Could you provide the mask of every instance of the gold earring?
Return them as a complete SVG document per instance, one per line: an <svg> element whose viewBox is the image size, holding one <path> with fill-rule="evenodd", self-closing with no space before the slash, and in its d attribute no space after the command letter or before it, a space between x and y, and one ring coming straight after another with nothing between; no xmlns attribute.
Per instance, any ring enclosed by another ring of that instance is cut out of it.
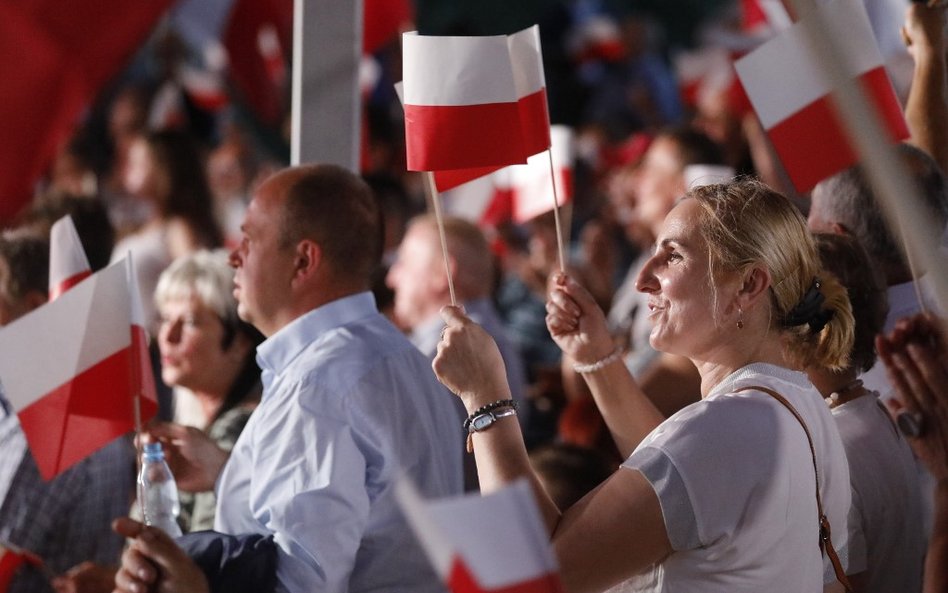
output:
<svg viewBox="0 0 948 593"><path fill-rule="evenodd" d="M743 311L740 307L739 310L739 316L736 325L738 329L743 329L744 327L743 315Z"/></svg>

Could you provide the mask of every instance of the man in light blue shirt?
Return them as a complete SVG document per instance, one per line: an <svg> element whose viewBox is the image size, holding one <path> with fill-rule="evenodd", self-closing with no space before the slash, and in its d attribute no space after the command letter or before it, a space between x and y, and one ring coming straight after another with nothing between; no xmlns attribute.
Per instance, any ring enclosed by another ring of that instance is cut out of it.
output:
<svg viewBox="0 0 948 593"><path fill-rule="evenodd" d="M217 482L217 530L226 533L271 533L278 547L277 576L280 589L291 593L381 591L438 591L442 588L400 513L393 494L394 479L403 472L431 498L460 493L462 486L460 429L451 399L442 392L426 359L378 312L367 286L381 252L380 214L368 187L359 178L336 166L319 165L284 170L261 185L247 211L240 245L231 255L240 316L257 327L268 339L258 348L258 361L263 371L264 394ZM115 581L120 591L161 578L175 578L158 557L151 565L133 545Z"/></svg>

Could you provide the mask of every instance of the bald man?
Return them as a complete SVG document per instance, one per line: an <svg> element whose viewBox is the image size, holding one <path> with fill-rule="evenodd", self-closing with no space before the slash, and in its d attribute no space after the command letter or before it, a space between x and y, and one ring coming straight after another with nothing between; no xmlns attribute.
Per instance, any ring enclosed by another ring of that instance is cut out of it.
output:
<svg viewBox="0 0 948 593"><path fill-rule="evenodd" d="M370 276L381 258L381 215L366 183L345 169L327 164L286 169L260 185L245 215L240 246L231 254L239 316L259 329L267 338L257 349L264 387L263 397L240 437L217 482L216 530L223 533L272 535L277 547L277 590L293 593L333 593L370 591L415 592L439 591L443 589L398 509L394 495L395 479L404 474L429 498L459 494L462 485L460 429L452 401L440 388L426 359L378 311L369 289ZM147 541L127 550L115 583L121 591L142 591L159 580L171 587L177 574L194 573L185 556L148 551ZM126 524L122 529L128 535L161 536Z"/></svg>

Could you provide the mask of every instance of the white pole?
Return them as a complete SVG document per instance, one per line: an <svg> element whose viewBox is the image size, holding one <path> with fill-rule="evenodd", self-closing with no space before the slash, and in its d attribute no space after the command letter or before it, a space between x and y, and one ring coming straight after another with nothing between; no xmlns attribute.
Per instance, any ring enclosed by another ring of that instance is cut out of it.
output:
<svg viewBox="0 0 948 593"><path fill-rule="evenodd" d="M361 112L359 75L362 47L363 0L340 1L336 0L294 0L293 61L291 103L291 164L319 162L336 164L357 172L359 165Z"/></svg>

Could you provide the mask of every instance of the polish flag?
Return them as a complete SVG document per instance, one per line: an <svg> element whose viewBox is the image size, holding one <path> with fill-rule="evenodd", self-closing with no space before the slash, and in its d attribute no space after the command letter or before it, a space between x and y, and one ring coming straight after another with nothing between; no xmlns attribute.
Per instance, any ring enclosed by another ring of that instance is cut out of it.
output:
<svg viewBox="0 0 948 593"><path fill-rule="evenodd" d="M435 171L500 166L526 162L526 149L522 138L520 103L506 36L451 37L445 36L425 36L411 32L403 34L403 70L407 168L413 171Z"/></svg>
<svg viewBox="0 0 948 593"><path fill-rule="evenodd" d="M520 162L531 156L547 150L551 145L550 123L538 25L534 25L506 37L517 97L523 152ZM436 170L434 174L436 186L439 192L446 191L498 170L500 166L488 166L463 169Z"/></svg>
<svg viewBox="0 0 948 593"><path fill-rule="evenodd" d="M403 512L440 577L453 593L563 593L558 567L527 480L520 480L502 490L486 495L475 494L435 501L423 500L413 485L404 479L397 484L396 493Z"/></svg>
<svg viewBox="0 0 948 593"><path fill-rule="evenodd" d="M533 26L508 36L507 40L517 93L525 153L528 157L547 150L551 145L550 121L547 103L547 97L538 25Z"/></svg>
<svg viewBox="0 0 948 593"><path fill-rule="evenodd" d="M857 154L837 117L830 93L845 81L831 80L821 65L822 59L809 44L805 21L795 24L735 63L739 77L759 118L797 190L805 193L821 180L856 163ZM862 3L857 0L835 0L821 5L808 18L821 18L832 36L847 41L841 48L849 77L860 82L867 96L875 106L893 143L907 138L909 133L902 111L875 40Z"/></svg>
<svg viewBox="0 0 948 593"><path fill-rule="evenodd" d="M0 329L0 378L7 399L17 413L31 451L42 476L48 480L135 427L136 406L145 420L154 415L157 403L143 338L143 327L134 323L138 291L130 283L126 262L118 262L93 275L52 301Z"/></svg>
<svg viewBox="0 0 948 593"><path fill-rule="evenodd" d="M51 228L50 245L49 290L49 300L55 300L63 293L91 275L91 268L77 232L71 217L67 215L55 222Z"/></svg>

